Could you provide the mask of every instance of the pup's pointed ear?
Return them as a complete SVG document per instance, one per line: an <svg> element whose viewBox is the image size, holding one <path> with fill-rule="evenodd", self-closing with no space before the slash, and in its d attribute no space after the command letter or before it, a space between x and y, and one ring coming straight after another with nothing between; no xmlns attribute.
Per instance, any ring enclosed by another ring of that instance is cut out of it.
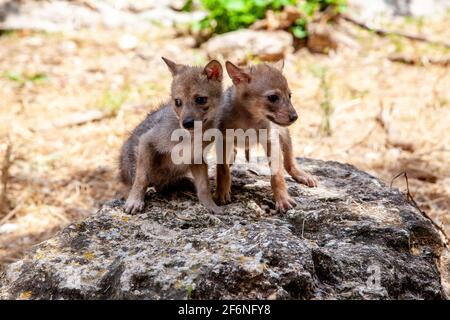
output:
<svg viewBox="0 0 450 320"><path fill-rule="evenodd" d="M173 76L174 76L179 72L182 67L183 66L172 61L171 60L164 57L162 57L163 61L165 62Z"/></svg>
<svg viewBox="0 0 450 320"><path fill-rule="evenodd" d="M244 82L250 83L251 79L250 75L240 68L228 61L226 61L226 66L227 72L230 77L231 78L234 85Z"/></svg>
<svg viewBox="0 0 450 320"><path fill-rule="evenodd" d="M272 66L281 72L283 71L284 65L284 59L282 59L277 61L273 63L272 62Z"/></svg>
<svg viewBox="0 0 450 320"><path fill-rule="evenodd" d="M223 70L221 64L216 60L211 60L205 67L203 72L207 77L210 80L222 81L223 75Z"/></svg>

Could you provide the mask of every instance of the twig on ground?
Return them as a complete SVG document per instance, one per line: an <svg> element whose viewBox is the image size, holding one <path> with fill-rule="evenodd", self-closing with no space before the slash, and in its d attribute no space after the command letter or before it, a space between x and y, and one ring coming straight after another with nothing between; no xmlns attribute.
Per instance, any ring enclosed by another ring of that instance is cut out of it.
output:
<svg viewBox="0 0 450 320"><path fill-rule="evenodd" d="M426 203L429 207L430 206L434 204L438 203L442 201L444 201L448 199L448 196L444 195L446 196L441 196L432 200L427 201Z"/></svg>
<svg viewBox="0 0 450 320"><path fill-rule="evenodd" d="M91 110L91 111L80 113L71 114L58 122L54 125L59 128L64 127L78 126L83 125L87 123L99 121L104 119L113 117L114 115L113 113L105 112L98 110Z"/></svg>
<svg viewBox="0 0 450 320"><path fill-rule="evenodd" d="M340 14L341 18L364 29L383 37L388 36L397 36L406 38L413 41L422 42L445 47L450 48L450 43L441 41L433 40L421 35L415 35L402 32L398 31L391 31L379 28L372 27L365 23L356 19L345 14Z"/></svg>
<svg viewBox="0 0 450 320"><path fill-rule="evenodd" d="M439 148L435 148L424 151L416 155L416 157L422 157L426 155L428 155L435 152L450 152L450 148L440 147Z"/></svg>
<svg viewBox="0 0 450 320"><path fill-rule="evenodd" d="M389 122L387 118L389 118L385 115L384 108L384 104L382 100L380 99L379 103L380 107L378 114L375 119L376 121L385 133L386 138L385 139L385 145L388 145L388 141L390 132L390 127Z"/></svg>
<svg viewBox="0 0 450 320"><path fill-rule="evenodd" d="M357 141L350 146L346 151L347 151L354 148L354 147L358 146L367 140L370 136L375 130L377 126L375 124L367 133L363 138L358 141Z"/></svg>
<svg viewBox="0 0 450 320"><path fill-rule="evenodd" d="M406 151L414 152L415 148L414 143L410 141L406 141L396 138L394 134L394 130L392 128L392 122L388 114L384 113L384 105L382 100L380 98L380 110L378 114L375 119L377 123L378 123L385 133L385 147L392 147L399 148ZM389 113L390 115L390 110Z"/></svg>
<svg viewBox="0 0 450 320"><path fill-rule="evenodd" d="M426 65L431 64L435 65L446 66L450 65L450 58L444 58L438 59L440 58L424 57L410 57L398 54L394 54L396 55L387 56L390 61L407 64L410 65Z"/></svg>
<svg viewBox="0 0 450 320"><path fill-rule="evenodd" d="M91 0L78 0L77 2L81 3L80 4L85 6L90 9L94 11L99 12L101 11L101 7L99 5L97 1Z"/></svg>
<svg viewBox="0 0 450 320"><path fill-rule="evenodd" d="M413 197L410 191L409 186L409 182L407 173L404 171L402 171L393 178L390 183L390 188L392 188L393 183L395 179L399 178L400 176L404 176L406 183L406 196L408 201L426 218L440 231L442 235L445 240L444 244L449 250L449 245L450 241L449 237L446 233L445 228L444 230L443 226L437 224L426 212L421 209Z"/></svg>
<svg viewBox="0 0 450 320"><path fill-rule="evenodd" d="M6 144L7 145L5 153L3 160L1 171L1 185L2 187L0 197L0 215L4 215L7 210L9 206L9 203L7 195L8 186L10 177L9 172L11 166L13 161L12 156L12 146L10 141L8 140Z"/></svg>
<svg viewBox="0 0 450 320"><path fill-rule="evenodd" d="M436 79L432 87L432 106L436 107L437 106L441 106L441 105L442 99L441 101L438 87L442 79L447 75L448 75L448 70L444 69L440 75L436 77ZM449 59L449 65L450 63L450 57ZM437 101L437 105L436 103Z"/></svg>
<svg viewBox="0 0 450 320"><path fill-rule="evenodd" d="M349 146L341 150L339 150L331 154L328 154L327 157L332 157L338 155L342 153L346 153L352 149L364 143L371 135L375 130L377 126L378 125L374 125L367 133L363 138L355 142Z"/></svg>
<svg viewBox="0 0 450 320"><path fill-rule="evenodd" d="M21 201L21 203L16 206L15 207L15 208L10 211L7 215L0 220L0 225L2 225L4 224L11 219L12 219L22 206L23 201Z"/></svg>

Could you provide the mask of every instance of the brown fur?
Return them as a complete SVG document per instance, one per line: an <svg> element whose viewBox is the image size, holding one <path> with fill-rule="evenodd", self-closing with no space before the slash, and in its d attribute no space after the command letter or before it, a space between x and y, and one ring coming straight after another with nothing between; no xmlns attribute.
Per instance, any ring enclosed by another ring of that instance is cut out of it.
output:
<svg viewBox="0 0 450 320"><path fill-rule="evenodd" d="M234 85L225 92L224 101L216 116L216 125L223 133L227 129L265 129L270 130L277 127L280 132L280 140L281 152L277 152L281 159L277 159L297 182L305 184L314 188L318 184L313 177L298 168L293 155L292 144L287 126L293 123L297 118L296 112L290 101L291 93L286 79L282 74L282 65L275 65L261 64L245 69L240 69L231 63L226 62L227 71ZM296 203L288 194L283 172L281 166L276 172L272 172L271 185L277 210L284 212L293 207ZM216 203L221 204L230 201L231 183L229 164L218 164L216 182L217 186L215 196ZM266 153L269 157L272 151L270 142L266 149ZM272 102L268 98L274 94L278 97L276 101ZM248 159L248 146L245 154Z"/></svg>
<svg viewBox="0 0 450 320"><path fill-rule="evenodd" d="M188 176L192 176L200 202L207 208L216 214L222 211L214 202L211 196L207 171L207 165L204 161L200 164L173 164L171 157L171 151L178 141L171 141L172 132L176 129L183 128L183 123L188 119L195 121L203 121L203 131L212 127L216 109L220 104L222 93L222 68L219 62L214 60L207 64L205 68L194 67L177 64L167 59L163 58L173 76L171 91L171 100L156 111L148 115L134 130L122 148L120 159L120 176L125 185L131 188L125 206L125 210L130 213L135 213L144 209L144 199L146 190L151 184L158 190L162 190L174 185ZM206 97L206 102L199 105L197 97ZM174 99L181 100L181 105L177 106ZM193 129L190 136L194 138Z"/></svg>

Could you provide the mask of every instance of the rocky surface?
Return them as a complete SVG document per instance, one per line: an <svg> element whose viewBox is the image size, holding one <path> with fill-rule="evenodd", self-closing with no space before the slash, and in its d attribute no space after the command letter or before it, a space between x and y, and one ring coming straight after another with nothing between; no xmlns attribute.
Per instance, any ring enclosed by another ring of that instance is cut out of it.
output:
<svg viewBox="0 0 450 320"><path fill-rule="evenodd" d="M0 297L4 299L123 299L196 299L219 298L298 299L445 299L449 268L442 258L447 254L441 235L425 217L397 190L392 190L374 177L350 166L334 162L300 159L301 166L315 175L321 185L313 190L288 180L289 192L298 200L298 206L284 215L274 213L266 166L235 166L233 173L233 203L225 207L225 214L214 216L207 213L190 191L178 191L168 196L149 192L145 212L135 216L124 214L122 207L123 201L112 201L86 220L69 226L55 237L37 246L22 260L9 265L0 278Z"/></svg>

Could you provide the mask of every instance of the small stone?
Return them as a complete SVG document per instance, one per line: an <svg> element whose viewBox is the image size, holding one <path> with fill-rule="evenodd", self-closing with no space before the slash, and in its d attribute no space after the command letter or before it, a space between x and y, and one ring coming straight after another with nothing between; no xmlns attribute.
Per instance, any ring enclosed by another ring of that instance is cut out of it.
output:
<svg viewBox="0 0 450 320"><path fill-rule="evenodd" d="M70 54L74 53L77 49L77 44L73 41L63 41L61 44L61 51L62 49L63 53Z"/></svg>
<svg viewBox="0 0 450 320"><path fill-rule="evenodd" d="M250 200L247 204L247 207L255 212L257 216L260 216L264 214L264 212L260 206L254 201Z"/></svg>
<svg viewBox="0 0 450 320"><path fill-rule="evenodd" d="M131 50L136 48L138 44L138 40L136 36L130 34L126 34L126 35L121 36L118 43L120 49L125 50Z"/></svg>
<svg viewBox="0 0 450 320"><path fill-rule="evenodd" d="M285 31L259 31L243 29L215 36L201 46L207 51L209 57L214 58L222 57L237 62L245 60L249 55L256 57L264 61L276 61L284 58L287 53L293 51L293 38L291 34Z"/></svg>
<svg viewBox="0 0 450 320"><path fill-rule="evenodd" d="M0 226L0 234L4 234L13 232L17 230L19 226L16 224L10 223L6 223Z"/></svg>

